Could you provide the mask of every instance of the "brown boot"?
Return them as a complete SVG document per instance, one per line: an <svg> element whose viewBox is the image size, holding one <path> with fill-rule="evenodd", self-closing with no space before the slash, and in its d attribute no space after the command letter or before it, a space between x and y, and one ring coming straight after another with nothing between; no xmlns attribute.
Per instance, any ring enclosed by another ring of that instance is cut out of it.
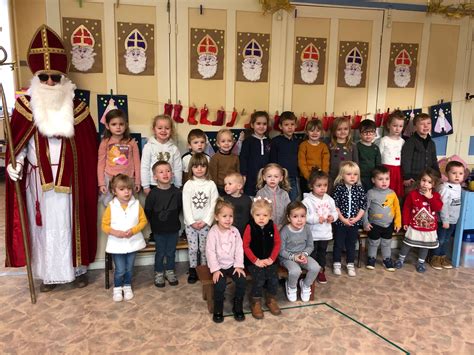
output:
<svg viewBox="0 0 474 355"><path fill-rule="evenodd" d="M441 257L439 256L434 255L431 259L430 264L434 269L439 270L443 269L441 262Z"/></svg>
<svg viewBox="0 0 474 355"><path fill-rule="evenodd" d="M266 298L266 304L269 309L271 314L276 316L281 314L281 311L279 306L274 295L268 295L267 293Z"/></svg>
<svg viewBox="0 0 474 355"><path fill-rule="evenodd" d="M261 299L260 297L251 297L250 299L250 303L252 316L256 319L262 319L265 317L264 316L262 308Z"/></svg>
<svg viewBox="0 0 474 355"><path fill-rule="evenodd" d="M452 269L453 267L452 265L448 260L446 256L446 255L440 257L441 266L445 269Z"/></svg>

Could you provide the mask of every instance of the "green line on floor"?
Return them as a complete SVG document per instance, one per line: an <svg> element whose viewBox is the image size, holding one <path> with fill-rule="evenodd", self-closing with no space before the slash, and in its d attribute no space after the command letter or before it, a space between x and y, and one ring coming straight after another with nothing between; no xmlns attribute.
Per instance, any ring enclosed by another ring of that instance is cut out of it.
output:
<svg viewBox="0 0 474 355"><path fill-rule="evenodd" d="M411 354L406 350L396 344L383 336L371 328L361 322L341 311L335 307L325 302L319 302L321 303L316 303L300 305L281 307L282 310L302 308L311 307L324 305L339 314L343 316L372 333L386 342L395 347L407 355ZM233 313L224 315L224 317L229 317L233 316ZM244 314L252 314L249 310L248 312L244 312ZM264 312L269 312L269 310L264 310Z"/></svg>

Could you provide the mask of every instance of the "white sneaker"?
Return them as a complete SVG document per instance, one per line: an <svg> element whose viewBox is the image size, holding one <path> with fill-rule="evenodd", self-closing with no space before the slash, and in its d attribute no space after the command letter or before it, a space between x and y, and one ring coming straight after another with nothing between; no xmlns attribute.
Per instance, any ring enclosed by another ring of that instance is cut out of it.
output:
<svg viewBox="0 0 474 355"><path fill-rule="evenodd" d="M290 302L295 302L297 299L297 288L292 288L288 286L288 281L285 281L285 285L286 293L287 297Z"/></svg>
<svg viewBox="0 0 474 355"><path fill-rule="evenodd" d="M305 286L304 281L302 278L299 282L301 292L300 295L301 299L303 302L307 302L310 300L311 292L311 287L309 287Z"/></svg>
<svg viewBox="0 0 474 355"><path fill-rule="evenodd" d="M113 301L117 302L121 302L123 299L122 287L114 287L113 292Z"/></svg>
<svg viewBox="0 0 474 355"><path fill-rule="evenodd" d="M337 262L333 264L333 272L336 276L340 276L341 274L341 263Z"/></svg>
<svg viewBox="0 0 474 355"><path fill-rule="evenodd" d="M347 263L347 268L348 276L353 277L357 276L356 275L356 273L355 268L353 263L349 263L348 265Z"/></svg>
<svg viewBox="0 0 474 355"><path fill-rule="evenodd" d="M131 286L124 286L123 289L124 296L124 300L128 301L132 299L133 299L134 295Z"/></svg>

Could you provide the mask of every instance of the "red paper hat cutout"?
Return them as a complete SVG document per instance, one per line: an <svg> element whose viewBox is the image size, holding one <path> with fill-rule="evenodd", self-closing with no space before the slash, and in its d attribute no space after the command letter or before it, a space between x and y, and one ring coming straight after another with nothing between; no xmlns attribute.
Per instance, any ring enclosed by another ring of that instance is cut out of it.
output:
<svg viewBox="0 0 474 355"><path fill-rule="evenodd" d="M218 51L218 47L214 40L213 41L212 37L207 34L206 34L199 43L198 46L197 51L199 55L206 54L208 54L217 55Z"/></svg>
<svg viewBox="0 0 474 355"><path fill-rule="evenodd" d="M412 62L409 53L404 49L402 50L401 50L395 59L395 65L403 65L410 66Z"/></svg>
<svg viewBox="0 0 474 355"><path fill-rule="evenodd" d="M318 61L319 59L319 52L317 48L313 43L309 43L304 49L302 52L301 56L301 60L303 61L308 60L313 60Z"/></svg>
<svg viewBox="0 0 474 355"><path fill-rule="evenodd" d="M71 37L71 44L74 46L84 46L93 47L95 43L95 41L92 35L88 29L83 25L82 24L76 28L73 33Z"/></svg>
<svg viewBox="0 0 474 355"><path fill-rule="evenodd" d="M67 74L69 66L69 63L63 43L59 35L49 27L45 25L41 25L34 35L29 47L27 57L28 66L35 76L38 72L43 72L63 74Z"/></svg>

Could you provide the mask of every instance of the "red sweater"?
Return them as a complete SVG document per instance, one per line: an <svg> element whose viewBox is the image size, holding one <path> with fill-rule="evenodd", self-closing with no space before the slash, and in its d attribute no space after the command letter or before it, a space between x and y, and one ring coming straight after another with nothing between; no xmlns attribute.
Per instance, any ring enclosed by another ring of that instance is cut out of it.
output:
<svg viewBox="0 0 474 355"><path fill-rule="evenodd" d="M263 251L253 251L251 247L252 237L251 228L251 224L254 223L252 218L251 223L247 225L247 226L244 232L243 239L243 247L245 255L249 261L255 264L258 258L255 254ZM275 262L276 261L280 251L281 241L279 232L277 226L273 223L273 247L271 253L269 257ZM267 232L265 226L262 231L264 236ZM254 238L262 238L262 235L255 235Z"/></svg>
<svg viewBox="0 0 474 355"><path fill-rule="evenodd" d="M437 230L438 218L438 212L441 211L443 204L439 193L433 190L433 196L430 200L423 195L417 190L412 190L407 196L404 203L402 217L403 221L403 225L409 225L414 229L420 231L433 231Z"/></svg>

